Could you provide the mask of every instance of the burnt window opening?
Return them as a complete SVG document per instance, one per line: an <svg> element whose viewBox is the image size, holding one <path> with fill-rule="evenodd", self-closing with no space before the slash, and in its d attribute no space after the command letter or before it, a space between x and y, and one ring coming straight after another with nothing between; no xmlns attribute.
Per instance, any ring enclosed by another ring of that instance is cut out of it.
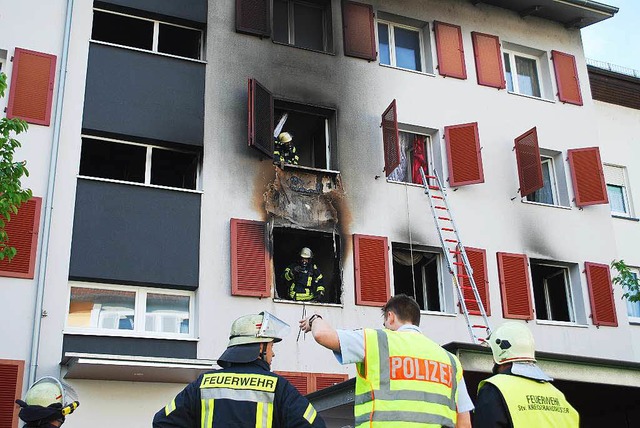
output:
<svg viewBox="0 0 640 428"><path fill-rule="evenodd" d="M539 320L575 322L575 318L570 275L570 270L568 267L542 263L542 262L531 260L531 270L536 313L536 318Z"/></svg>
<svg viewBox="0 0 640 428"><path fill-rule="evenodd" d="M331 11L329 0L273 0L273 40L276 42L291 45L302 48L325 52L333 52L332 44Z"/></svg>
<svg viewBox="0 0 640 428"><path fill-rule="evenodd" d="M440 261L440 254L436 253L400 247L394 244L392 248L393 261L394 295L402 293L414 298L422 310L437 312L446 312L445 295L441 278Z"/></svg>
<svg viewBox="0 0 640 428"><path fill-rule="evenodd" d="M83 137L79 172L81 176L168 187L182 189L197 190L199 179L200 154L195 152L181 151L146 145L111 140L94 137Z"/></svg>
<svg viewBox="0 0 640 428"><path fill-rule="evenodd" d="M93 17L92 40L99 41L187 58L196 59L202 59L202 46L203 34L202 30L140 17L96 9Z"/></svg>
<svg viewBox="0 0 640 428"><path fill-rule="evenodd" d="M308 248L314 253L310 265L316 265L318 270L322 275L322 281L324 289L324 296L315 300L319 303L341 304L342 286L340 271L340 236L325 232L310 231L283 227L275 227L272 232L274 277L276 286L275 298L286 300L294 300L290 294L291 281L285 278L285 271L289 267L292 271L301 259L301 249Z"/></svg>

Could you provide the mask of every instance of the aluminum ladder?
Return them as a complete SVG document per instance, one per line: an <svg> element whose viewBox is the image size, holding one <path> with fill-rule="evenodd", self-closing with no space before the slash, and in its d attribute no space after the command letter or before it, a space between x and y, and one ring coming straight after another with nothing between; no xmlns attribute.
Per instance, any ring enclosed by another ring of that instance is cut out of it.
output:
<svg viewBox="0 0 640 428"><path fill-rule="evenodd" d="M436 171L434 171L434 175L425 175L424 169L420 167L422 182L429 200L432 215L434 219L445 258L447 262L447 266L455 286L461 311L464 315L472 341L476 344L485 344L486 340L475 333L477 329L485 329L487 338L491 332L488 318L473 276L473 270L471 266L461 239L446 197L446 192ZM467 306L470 302L476 304L485 325L472 324ZM466 298L463 290L471 290L474 298ZM466 285L461 285L461 279L467 279ZM463 266L466 271L459 272L458 268ZM429 184L429 180L432 180L433 184Z"/></svg>

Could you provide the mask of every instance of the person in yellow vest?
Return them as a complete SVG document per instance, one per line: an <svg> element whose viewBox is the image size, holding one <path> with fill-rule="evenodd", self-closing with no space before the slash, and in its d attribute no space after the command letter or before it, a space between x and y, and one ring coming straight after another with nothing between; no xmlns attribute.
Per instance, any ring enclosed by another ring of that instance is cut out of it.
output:
<svg viewBox="0 0 640 428"><path fill-rule="evenodd" d="M577 428L579 424L579 414L566 400L564 394L551 384L552 379L536 365L534 340L531 332L523 323L507 322L493 332L488 338L495 364L493 370L494 376L480 382L473 424L475 428L535 428L539 427L552 428Z"/></svg>
<svg viewBox="0 0 640 428"><path fill-rule="evenodd" d="M333 351L339 362L343 364L356 363L357 372L355 394L354 416L356 428L449 427L470 427L470 412L473 408L464 382L462 366L456 357L422 334L419 328L420 318L420 308L413 298L400 294L391 298L382 309L385 329L336 330L317 313L298 322L303 332L311 332L317 343Z"/></svg>

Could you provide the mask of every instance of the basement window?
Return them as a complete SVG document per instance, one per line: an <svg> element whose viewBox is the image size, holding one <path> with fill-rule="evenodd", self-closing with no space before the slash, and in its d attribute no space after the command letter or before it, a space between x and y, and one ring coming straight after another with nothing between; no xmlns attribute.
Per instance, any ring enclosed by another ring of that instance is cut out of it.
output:
<svg viewBox="0 0 640 428"><path fill-rule="evenodd" d="M331 8L329 0L273 0L273 41L315 51L332 52Z"/></svg>
<svg viewBox="0 0 640 428"><path fill-rule="evenodd" d="M340 236L332 233L313 231L284 227L274 227L272 235L273 251L273 263L276 288L275 299L293 300L290 295L290 282L284 277L285 270L289 267L293 268L300 259L301 249L307 247L313 252L312 264L316 265L318 270L322 275L322 279L325 290L324 296L316 302L321 303L341 304L342 284L340 272Z"/></svg>
<svg viewBox="0 0 640 428"><path fill-rule="evenodd" d="M198 190L200 158L199 153L169 149L161 147L140 144L96 137L83 136L82 141L82 146L80 166L80 176L104 179L181 189Z"/></svg>
<svg viewBox="0 0 640 428"><path fill-rule="evenodd" d="M449 312L447 305L448 297L445 292L442 279L441 254L436 252L424 251L408 248L404 245L392 244L394 295L402 293L414 298L422 310L436 312Z"/></svg>
<svg viewBox="0 0 640 428"><path fill-rule="evenodd" d="M533 285L533 290L536 312L536 319L541 320L571 322L576 322L570 276L570 269L566 266L561 266L546 262L542 262L531 260L531 270Z"/></svg>
<svg viewBox="0 0 640 428"><path fill-rule="evenodd" d="M92 40L104 42L192 59L202 59L202 46L203 34L202 30L150 19L103 10L95 9L93 19Z"/></svg>

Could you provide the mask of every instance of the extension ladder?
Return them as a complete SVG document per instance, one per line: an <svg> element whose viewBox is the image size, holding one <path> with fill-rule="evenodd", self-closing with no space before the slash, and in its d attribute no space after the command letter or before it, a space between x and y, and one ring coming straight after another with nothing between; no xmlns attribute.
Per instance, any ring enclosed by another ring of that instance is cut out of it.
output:
<svg viewBox="0 0 640 428"><path fill-rule="evenodd" d="M434 171L434 175L426 175L422 167L419 168L425 192L428 196L431 212L434 219L445 258L447 262L447 266L452 278L457 292L460 308L464 316L473 342L477 344L483 344L487 341L476 333L476 329L485 329L487 338L491 331L488 318L473 276L473 270L471 266L447 201L446 192L436 171ZM476 304L485 325L472 324L467 306L467 302ZM473 298L465 297L464 290L472 290ZM435 185L428 184L430 179ZM458 269L464 267L464 271ZM462 281L466 285L461 285Z"/></svg>

